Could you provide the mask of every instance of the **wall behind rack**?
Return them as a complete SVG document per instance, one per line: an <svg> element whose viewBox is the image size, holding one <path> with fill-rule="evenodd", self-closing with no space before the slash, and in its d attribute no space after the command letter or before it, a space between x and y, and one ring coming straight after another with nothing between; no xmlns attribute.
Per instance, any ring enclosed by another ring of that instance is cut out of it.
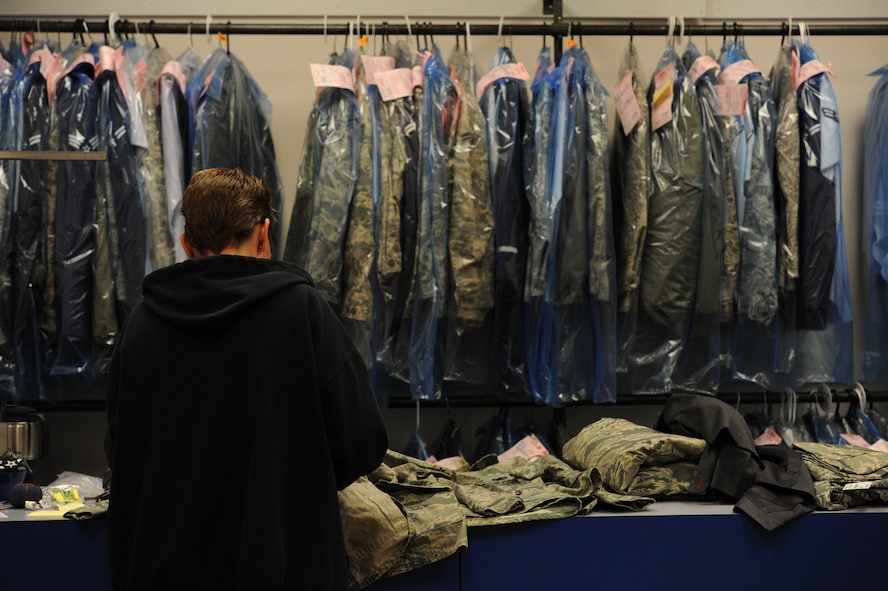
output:
<svg viewBox="0 0 888 591"><path fill-rule="evenodd" d="M626 26L629 22L662 23L666 16L684 16L688 23L707 23L707 35L696 34L690 39L700 47L718 49L722 40L721 22L738 20L746 23L779 22L789 17L810 22L815 32L812 41L824 62L831 62L841 119L844 163L843 204L855 320L855 376L862 376L863 329L865 321L861 222L862 162L862 135L867 96L874 80L867 75L888 61L888 35L816 35L816 25L877 20L888 24L888 4L881 0L834 2L788 2L697 0L651 3L641 0L616 3L589 3L576 0L561 2L564 21L602 19ZM485 71L500 41L512 47L517 58L533 71L543 37L535 35L509 35L509 24L541 24L552 19L543 15L543 0L480 2L456 0L432 7L432 3L379 2L369 6L359 0L319 3L252 0L249 15L243 15L243 4L234 0L183 3L166 0L131 2L95 0L76 15L69 0L45 0L35 3L7 3L0 18L40 19L44 23L78 18L103 22L113 10L123 19L139 22L194 22L191 33L157 33L157 40L174 58L191 45L204 58L221 44L216 34L227 22L267 24L321 23L326 12L329 23L341 25L360 16L364 23L404 23L405 9L423 7L423 14L410 14L411 22L431 21L438 25L470 20L472 25L495 24L504 16L503 40L493 35L473 35L471 40L478 68ZM306 121L315 95L308 64L325 61L331 51L343 49L344 35L230 34L229 50L243 61L273 103L272 130L284 191L283 220L286 233L293 202ZM104 416L99 405L46 410L54 438L53 453L39 466L43 476L68 468L100 475L103 464L101 445ZM449 415L461 426L467 450L474 448L475 429L496 412L496 406L472 405L424 405L420 414L420 432L426 440L434 440ZM625 404L567 409L566 433L570 435L600 416L621 416L650 426L655 420L662 400L651 398L644 404ZM620 56L628 40L628 35L585 35L582 41L604 86L611 89L616 82ZM392 448L401 450L417 426L415 406L403 399L387 411ZM751 57L764 72L769 70L778 52L780 35L747 37L746 44ZM635 35L643 77L650 77L664 47L663 36ZM553 410L530 405L511 408L512 419L521 424L529 414L544 424ZM455 44L454 36L438 35L434 39L447 55ZM42 33L66 41L70 33ZM100 41L104 31L91 29L88 34ZM206 34L207 14L211 15L210 35ZM746 405L758 404L760 399L746 398ZM886 385L873 385L873 389L888 391ZM469 391L464 395L477 398L478 391ZM8 32L0 31L0 39L8 40Z"/></svg>

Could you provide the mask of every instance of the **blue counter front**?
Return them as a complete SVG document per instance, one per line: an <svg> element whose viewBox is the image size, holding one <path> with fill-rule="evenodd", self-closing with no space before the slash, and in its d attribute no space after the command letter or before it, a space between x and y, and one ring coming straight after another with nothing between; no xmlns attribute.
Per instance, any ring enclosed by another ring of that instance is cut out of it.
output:
<svg viewBox="0 0 888 591"><path fill-rule="evenodd" d="M743 514L734 513L730 505L702 503L658 502L641 512L597 512L589 516L550 521L471 528L468 549L439 562L371 585L369 591L482 591L554 589L709 589L746 591L884 588L888 575L885 557L888 511L885 506L809 514L768 533ZM23 511L6 511L7 518L0 520L0 546L4 568L0 589L14 591L19 589L105 591L108 586L104 521L29 520Z"/></svg>

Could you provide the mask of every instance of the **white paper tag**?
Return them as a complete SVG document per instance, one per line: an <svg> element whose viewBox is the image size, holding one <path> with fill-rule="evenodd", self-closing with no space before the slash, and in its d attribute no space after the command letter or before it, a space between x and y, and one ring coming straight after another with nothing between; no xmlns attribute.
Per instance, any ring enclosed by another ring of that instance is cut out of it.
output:
<svg viewBox="0 0 888 591"><path fill-rule="evenodd" d="M845 484L842 489L843 491L858 490L866 490L872 487L873 481L862 481L860 482L856 482Z"/></svg>

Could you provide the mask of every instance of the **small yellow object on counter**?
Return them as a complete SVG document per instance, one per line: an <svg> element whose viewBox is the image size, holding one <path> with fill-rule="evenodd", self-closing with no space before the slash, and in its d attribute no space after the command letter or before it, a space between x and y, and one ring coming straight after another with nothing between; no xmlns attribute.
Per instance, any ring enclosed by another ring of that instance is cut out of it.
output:
<svg viewBox="0 0 888 591"><path fill-rule="evenodd" d="M78 500L73 502L68 503L55 509L40 509L27 512L27 519L64 519L64 514L76 507L82 506L83 502Z"/></svg>
<svg viewBox="0 0 888 591"><path fill-rule="evenodd" d="M56 487L52 491L53 498L60 503L82 502L77 488L73 487L67 488Z"/></svg>

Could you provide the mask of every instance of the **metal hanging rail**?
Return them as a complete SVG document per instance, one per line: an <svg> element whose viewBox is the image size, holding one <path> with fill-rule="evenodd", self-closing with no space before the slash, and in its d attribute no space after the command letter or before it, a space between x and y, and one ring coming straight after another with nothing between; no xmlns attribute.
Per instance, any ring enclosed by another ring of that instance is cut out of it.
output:
<svg viewBox="0 0 888 591"><path fill-rule="evenodd" d="M330 24L316 23L302 23L296 24L215 22L209 25L210 32L237 35L348 35L356 24L372 27L376 34L401 35L466 35L466 23L445 24L419 21L407 23L403 21L393 22L377 19L367 19L360 22ZM523 19L516 23L470 23L471 35L541 36L565 37L573 35L606 36L666 36L669 32L668 24L653 24L649 18L637 23L630 20L605 22L588 19L532 24ZM798 24L793 23L791 32L788 23L763 24L758 21L723 21L695 19L684 26L685 35L714 35L770 36L799 34ZM0 19L0 31L17 32L38 31L42 33L68 33L74 35L87 35L94 38L111 33L109 21L14 19ZM115 35L198 34L206 32L207 25L202 22L164 22L119 20L112 26ZM805 21L807 30L812 36L871 36L888 35L888 21L852 23L817 21Z"/></svg>

